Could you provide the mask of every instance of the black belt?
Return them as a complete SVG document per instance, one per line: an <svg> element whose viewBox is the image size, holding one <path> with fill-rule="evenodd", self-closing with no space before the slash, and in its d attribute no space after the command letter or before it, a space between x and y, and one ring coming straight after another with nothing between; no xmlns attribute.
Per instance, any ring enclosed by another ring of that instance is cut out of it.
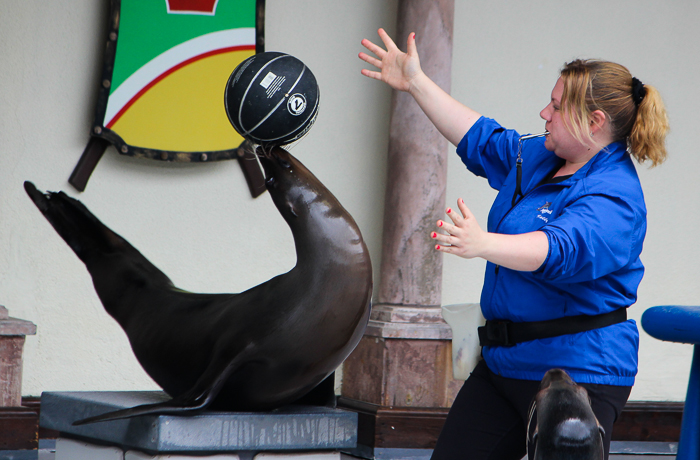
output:
<svg viewBox="0 0 700 460"><path fill-rule="evenodd" d="M505 320L486 321L486 325L478 328L478 333L481 346L511 346L521 342L554 337L569 334L573 334L604 327L623 322L627 320L627 313L626 308L620 308L609 313L594 316L586 315L571 316L551 320L531 322L522 322L516 323Z"/></svg>

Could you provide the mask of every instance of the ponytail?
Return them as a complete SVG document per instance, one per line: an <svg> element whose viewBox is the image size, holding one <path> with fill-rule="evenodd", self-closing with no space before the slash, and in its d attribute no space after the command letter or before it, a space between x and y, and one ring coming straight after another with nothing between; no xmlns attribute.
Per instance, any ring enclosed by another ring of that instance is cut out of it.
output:
<svg viewBox="0 0 700 460"><path fill-rule="evenodd" d="M653 86L644 85L646 93L637 109L636 118L628 137L628 147L631 153L640 164L649 160L652 167L659 165L667 158L667 152L665 146L665 138L669 130L669 125L666 111L659 92Z"/></svg>

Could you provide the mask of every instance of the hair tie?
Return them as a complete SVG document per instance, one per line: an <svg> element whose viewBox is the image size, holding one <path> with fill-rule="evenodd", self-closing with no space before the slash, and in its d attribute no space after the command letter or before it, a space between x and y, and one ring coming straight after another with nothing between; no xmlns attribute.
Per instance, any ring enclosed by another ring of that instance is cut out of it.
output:
<svg viewBox="0 0 700 460"><path fill-rule="evenodd" d="M641 81L634 76L632 79L632 96L636 106L640 105L646 94L646 89Z"/></svg>

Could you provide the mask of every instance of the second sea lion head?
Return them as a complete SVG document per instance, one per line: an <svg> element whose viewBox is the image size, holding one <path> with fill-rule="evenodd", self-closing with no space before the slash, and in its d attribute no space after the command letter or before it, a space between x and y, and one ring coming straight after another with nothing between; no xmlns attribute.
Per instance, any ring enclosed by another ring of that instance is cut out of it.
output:
<svg viewBox="0 0 700 460"><path fill-rule="evenodd" d="M552 369L546 373L541 382L539 391L536 396L534 406L537 413L537 421L536 428L531 441L535 443L535 459L567 459L598 460L603 458L603 441L604 431L594 414L590 404L590 399L586 390L574 382L566 372L560 369Z"/></svg>

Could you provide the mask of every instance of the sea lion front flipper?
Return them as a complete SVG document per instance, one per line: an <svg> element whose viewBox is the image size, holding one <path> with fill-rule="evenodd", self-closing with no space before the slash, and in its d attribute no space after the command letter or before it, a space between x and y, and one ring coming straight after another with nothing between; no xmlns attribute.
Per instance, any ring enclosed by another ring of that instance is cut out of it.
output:
<svg viewBox="0 0 700 460"><path fill-rule="evenodd" d="M228 377L246 361L254 348L250 345L231 360L227 359L222 356L214 358L210 364L192 388L186 392L170 400L159 403L142 405L110 412L76 421L72 424L75 426L98 422L115 420L144 415L161 414L178 414L206 409L218 394Z"/></svg>

